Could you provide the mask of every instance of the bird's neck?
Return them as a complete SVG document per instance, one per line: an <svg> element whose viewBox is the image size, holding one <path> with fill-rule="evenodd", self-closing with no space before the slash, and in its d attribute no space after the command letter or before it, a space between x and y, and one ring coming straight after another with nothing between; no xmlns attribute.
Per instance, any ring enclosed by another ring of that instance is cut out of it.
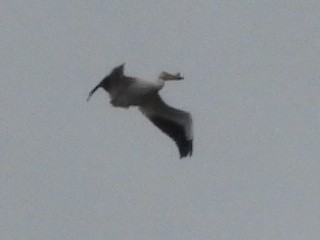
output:
<svg viewBox="0 0 320 240"><path fill-rule="evenodd" d="M156 82L157 86L158 84L159 89L163 88L165 83L166 82L162 79L158 78Z"/></svg>

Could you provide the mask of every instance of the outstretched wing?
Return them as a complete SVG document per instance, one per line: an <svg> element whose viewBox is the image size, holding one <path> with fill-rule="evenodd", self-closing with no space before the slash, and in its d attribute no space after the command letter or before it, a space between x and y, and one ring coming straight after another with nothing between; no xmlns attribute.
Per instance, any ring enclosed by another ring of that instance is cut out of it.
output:
<svg viewBox="0 0 320 240"><path fill-rule="evenodd" d="M189 113L172 107L166 104L157 93L148 96L148 99L144 105L143 103L140 107L141 112L146 115L149 120L162 131L175 141L180 153L180 158L192 155L193 147L192 123L192 119Z"/></svg>

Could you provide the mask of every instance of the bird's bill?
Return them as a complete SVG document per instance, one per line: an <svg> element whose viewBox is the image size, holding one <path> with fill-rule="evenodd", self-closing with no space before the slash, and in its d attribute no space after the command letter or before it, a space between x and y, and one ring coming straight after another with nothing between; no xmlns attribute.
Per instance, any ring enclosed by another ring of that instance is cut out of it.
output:
<svg viewBox="0 0 320 240"><path fill-rule="evenodd" d="M163 80L182 80L185 78L179 74L181 73L173 74L165 73L165 78L164 76Z"/></svg>
<svg viewBox="0 0 320 240"><path fill-rule="evenodd" d="M94 93L100 86L100 84L98 84L95 88L91 90L88 96L87 101L89 101L91 97Z"/></svg>

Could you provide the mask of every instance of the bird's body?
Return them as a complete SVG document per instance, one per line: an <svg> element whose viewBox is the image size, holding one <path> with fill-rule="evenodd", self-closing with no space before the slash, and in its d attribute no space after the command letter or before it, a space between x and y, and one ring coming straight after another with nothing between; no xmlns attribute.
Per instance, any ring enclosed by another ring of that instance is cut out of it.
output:
<svg viewBox="0 0 320 240"><path fill-rule="evenodd" d="M124 70L124 64L113 69L113 71L100 82L89 94L88 100L97 89L101 87L109 93L110 97L110 103L115 107L127 108L131 106L137 106L144 115L155 125L175 141L179 149L180 154L180 158L192 155L192 143L193 139L192 128L192 119L190 114L184 111L176 109L168 105L163 101L158 93L164 86L166 80L179 80L184 79L179 74L173 75L163 72L159 77L156 82L150 82L136 78L125 76L123 72Z"/></svg>
<svg viewBox="0 0 320 240"><path fill-rule="evenodd" d="M145 81L137 78L132 78L124 76L119 82L123 81L124 85L117 85L114 89L110 89L110 93L111 101L112 105L116 107L122 107L126 108L130 106L140 106L146 101L146 97L150 97L150 93L154 93L160 90L164 85L164 81L159 79L158 81L154 83Z"/></svg>

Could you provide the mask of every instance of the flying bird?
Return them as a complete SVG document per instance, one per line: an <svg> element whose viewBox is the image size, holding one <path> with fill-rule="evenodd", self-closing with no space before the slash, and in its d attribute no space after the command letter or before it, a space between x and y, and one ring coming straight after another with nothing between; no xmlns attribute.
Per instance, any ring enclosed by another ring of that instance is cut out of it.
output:
<svg viewBox="0 0 320 240"><path fill-rule="evenodd" d="M137 78L124 75L124 64L116 67L95 87L91 91L87 99L87 102L97 89L102 88L109 93L110 99L110 103L115 107L127 108L133 106L137 106L142 113L156 126L163 132L173 139L179 149L180 157L181 158L192 155L193 147L192 119L189 113L172 107L166 104L159 95L159 91L164 87L165 81L176 80L180 80L184 79L179 73L175 74L170 74L166 72L162 72L159 76L156 82L150 82Z"/></svg>

